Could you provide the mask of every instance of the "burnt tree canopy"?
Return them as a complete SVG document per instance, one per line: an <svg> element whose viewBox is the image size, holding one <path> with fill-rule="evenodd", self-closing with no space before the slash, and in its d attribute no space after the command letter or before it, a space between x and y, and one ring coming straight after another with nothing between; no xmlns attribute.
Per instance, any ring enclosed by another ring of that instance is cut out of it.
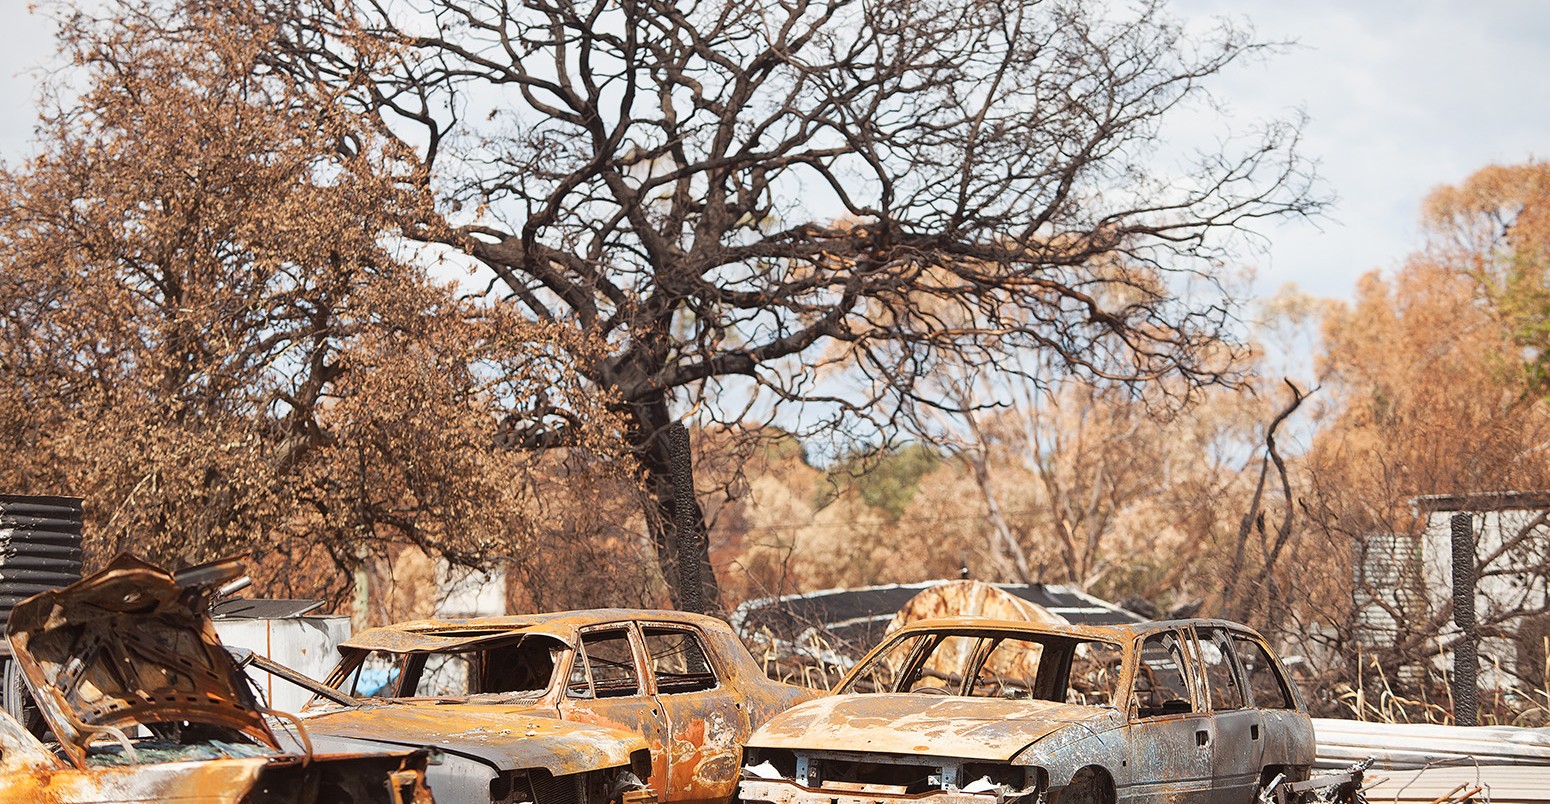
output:
<svg viewBox="0 0 1550 804"><path fill-rule="evenodd" d="M834 422L885 419L913 406L940 404L919 381L946 358L996 368L1012 352L1039 350L1069 370L1126 382L1176 375L1207 382L1219 379L1232 306L1218 279L1226 242L1252 218L1311 212L1310 171L1295 153L1295 122L1241 128L1193 158L1165 157L1158 143L1166 119L1211 108L1202 84L1229 65L1266 49L1248 33L1225 23L1197 33L1167 16L1160 2L1110 9L1079 2L660 0L254 0L235 22L274 37L270 67L316 89L320 102L346 102L415 154L419 164L400 178L434 197L436 213L408 223L410 236L472 265L495 296L517 302L531 318L573 324L608 347L577 357L577 371L615 398L654 500L649 518L670 578L676 546L666 426L689 412L734 424L796 402ZM571 420L565 411L539 401L504 424L503 438L528 448L565 444Z"/></svg>

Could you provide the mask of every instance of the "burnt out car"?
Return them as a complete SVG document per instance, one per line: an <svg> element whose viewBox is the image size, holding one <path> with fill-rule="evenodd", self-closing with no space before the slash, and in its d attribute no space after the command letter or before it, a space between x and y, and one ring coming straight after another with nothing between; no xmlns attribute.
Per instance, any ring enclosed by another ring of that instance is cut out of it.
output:
<svg viewBox="0 0 1550 804"><path fill-rule="evenodd" d="M10 717L0 716L0 801L125 802L135 801L268 802L318 801L396 804L431 802L425 779L428 753L410 750L325 753L314 751L302 733L293 732L294 742L283 739L270 725L269 716L282 716L263 707L217 638L207 611L216 589L242 572L234 560L201 566L171 574L125 554L102 571L64 588L35 595L14 607L7 628L12 649L40 713L59 743L48 747Z"/></svg>
<svg viewBox="0 0 1550 804"><path fill-rule="evenodd" d="M452 751L467 734L507 735L497 751L506 750L533 758L553 749L555 761L568 757L573 769L624 757L658 800L670 802L723 802L734 796L743 745L752 731L782 710L820 693L768 680L728 625L714 618L671 611L610 609L458 620L409 622L364 631L341 644L341 661L326 681L337 697L318 700L302 714L310 734L433 745ZM544 804L602 802L584 784L554 788L555 774L544 770L535 777L515 765L490 782L493 800L529 800ZM432 767L431 785L441 796L447 787Z"/></svg>
<svg viewBox="0 0 1550 804"><path fill-rule="evenodd" d="M739 797L750 804L882 804L893 800L937 804L1001 804L1010 800L1070 802L1252 802L1261 787L1283 772L1288 779L1305 778L1314 760L1313 729L1298 696L1268 644L1248 627L1217 620L1189 620L1117 626L1068 626L963 618L922 621L896 632L847 674L835 695L796 706L755 732L746 751Z"/></svg>

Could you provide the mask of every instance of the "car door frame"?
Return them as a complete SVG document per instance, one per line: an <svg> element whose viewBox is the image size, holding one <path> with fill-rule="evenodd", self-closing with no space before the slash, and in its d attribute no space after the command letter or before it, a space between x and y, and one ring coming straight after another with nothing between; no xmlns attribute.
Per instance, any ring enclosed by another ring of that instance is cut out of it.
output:
<svg viewBox="0 0 1550 804"><path fill-rule="evenodd" d="M1241 706L1235 709L1218 708L1207 674L1203 651L1198 656L1203 691L1206 695L1213 730L1211 758L1212 780L1212 800L1221 804L1236 804L1251 798L1261 776L1264 752L1264 717L1254 703L1247 677L1238 661L1231 639L1234 632L1223 624L1198 623L1191 626L1192 637L1199 645L1206 641L1201 631L1210 629L1219 632L1228 643L1220 646L1241 699Z"/></svg>
<svg viewBox="0 0 1550 804"><path fill-rule="evenodd" d="M648 672L653 699L662 715L669 736L668 767L665 788L656 788L661 800L677 802L726 802L735 795L743 747L751 732L748 714L740 696L728 683L728 669L700 630L692 624L665 620L642 620L635 623L641 638L641 656ZM696 641L717 682L714 688L678 693L664 693L658 683L645 633L648 628L688 634ZM722 734L710 733L719 724Z"/></svg>
<svg viewBox="0 0 1550 804"><path fill-rule="evenodd" d="M1208 802L1211 795L1211 752L1215 737L1205 698L1192 636L1186 626L1170 626L1139 635L1133 644L1134 662L1129 678L1130 688L1125 690L1127 715L1125 730L1130 784L1123 800L1142 802ZM1140 717L1134 686L1140 675L1144 643L1161 635L1172 635L1178 644L1180 669L1191 697L1192 712Z"/></svg>
<svg viewBox="0 0 1550 804"><path fill-rule="evenodd" d="M640 734L647 742L651 753L652 771L648 784L657 791L661 800L668 800L662 795L669 773L669 746L667 725L654 694L641 636L633 621L617 621L587 625L577 629L575 641L560 680L558 711L561 719L615 728ZM631 651L638 686L635 695L600 698L596 696L596 682L586 655L585 640L588 635L610 631L622 631L626 634ZM573 697L570 689L571 675L577 661L585 663L589 687L594 695L590 698Z"/></svg>
<svg viewBox="0 0 1550 804"><path fill-rule="evenodd" d="M1245 688L1253 707L1261 716L1262 767L1276 766L1289 770L1310 766L1314 753L1313 731L1299 690L1277 654L1263 636L1246 627L1227 627L1230 637L1254 644L1263 652L1269 671L1273 674L1289 708L1268 707L1256 697L1247 669L1237 655L1238 646L1234 642L1234 654L1242 671Z"/></svg>

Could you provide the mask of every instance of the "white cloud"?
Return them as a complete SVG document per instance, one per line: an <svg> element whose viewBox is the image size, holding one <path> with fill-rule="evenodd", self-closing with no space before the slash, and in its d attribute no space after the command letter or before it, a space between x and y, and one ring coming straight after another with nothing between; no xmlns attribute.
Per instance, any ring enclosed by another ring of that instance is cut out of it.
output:
<svg viewBox="0 0 1550 804"><path fill-rule="evenodd" d="M1304 152L1321 162L1320 172L1339 199L1322 231L1301 223L1274 227L1267 263L1261 266L1260 289L1268 292L1291 280L1321 295L1348 296L1358 275L1375 267L1393 267L1420 243L1415 221L1423 196L1436 186L1457 181L1491 162L1517 162L1547 154L1546 137L1550 132L1550 81L1550 4L1538 2L1340 2L1336 0L1290 3L1273 0L1182 0L1174 7L1180 14L1248 17L1264 39L1296 39L1300 45L1268 62L1235 71L1218 89L1244 117L1261 117L1299 106L1310 115Z"/></svg>

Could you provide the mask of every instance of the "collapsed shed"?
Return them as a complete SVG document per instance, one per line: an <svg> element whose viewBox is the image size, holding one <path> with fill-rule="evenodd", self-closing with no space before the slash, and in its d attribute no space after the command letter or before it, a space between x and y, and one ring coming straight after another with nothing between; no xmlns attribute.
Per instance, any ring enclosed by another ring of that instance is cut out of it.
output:
<svg viewBox="0 0 1550 804"><path fill-rule="evenodd" d="M764 648L766 661L778 664L813 664L842 672L901 624L931 617L963 615L1053 623L1094 624L1140 623L1148 618L1069 587L1053 584L1016 584L940 579L913 583L826 590L749 600L735 609L730 624L748 644Z"/></svg>

